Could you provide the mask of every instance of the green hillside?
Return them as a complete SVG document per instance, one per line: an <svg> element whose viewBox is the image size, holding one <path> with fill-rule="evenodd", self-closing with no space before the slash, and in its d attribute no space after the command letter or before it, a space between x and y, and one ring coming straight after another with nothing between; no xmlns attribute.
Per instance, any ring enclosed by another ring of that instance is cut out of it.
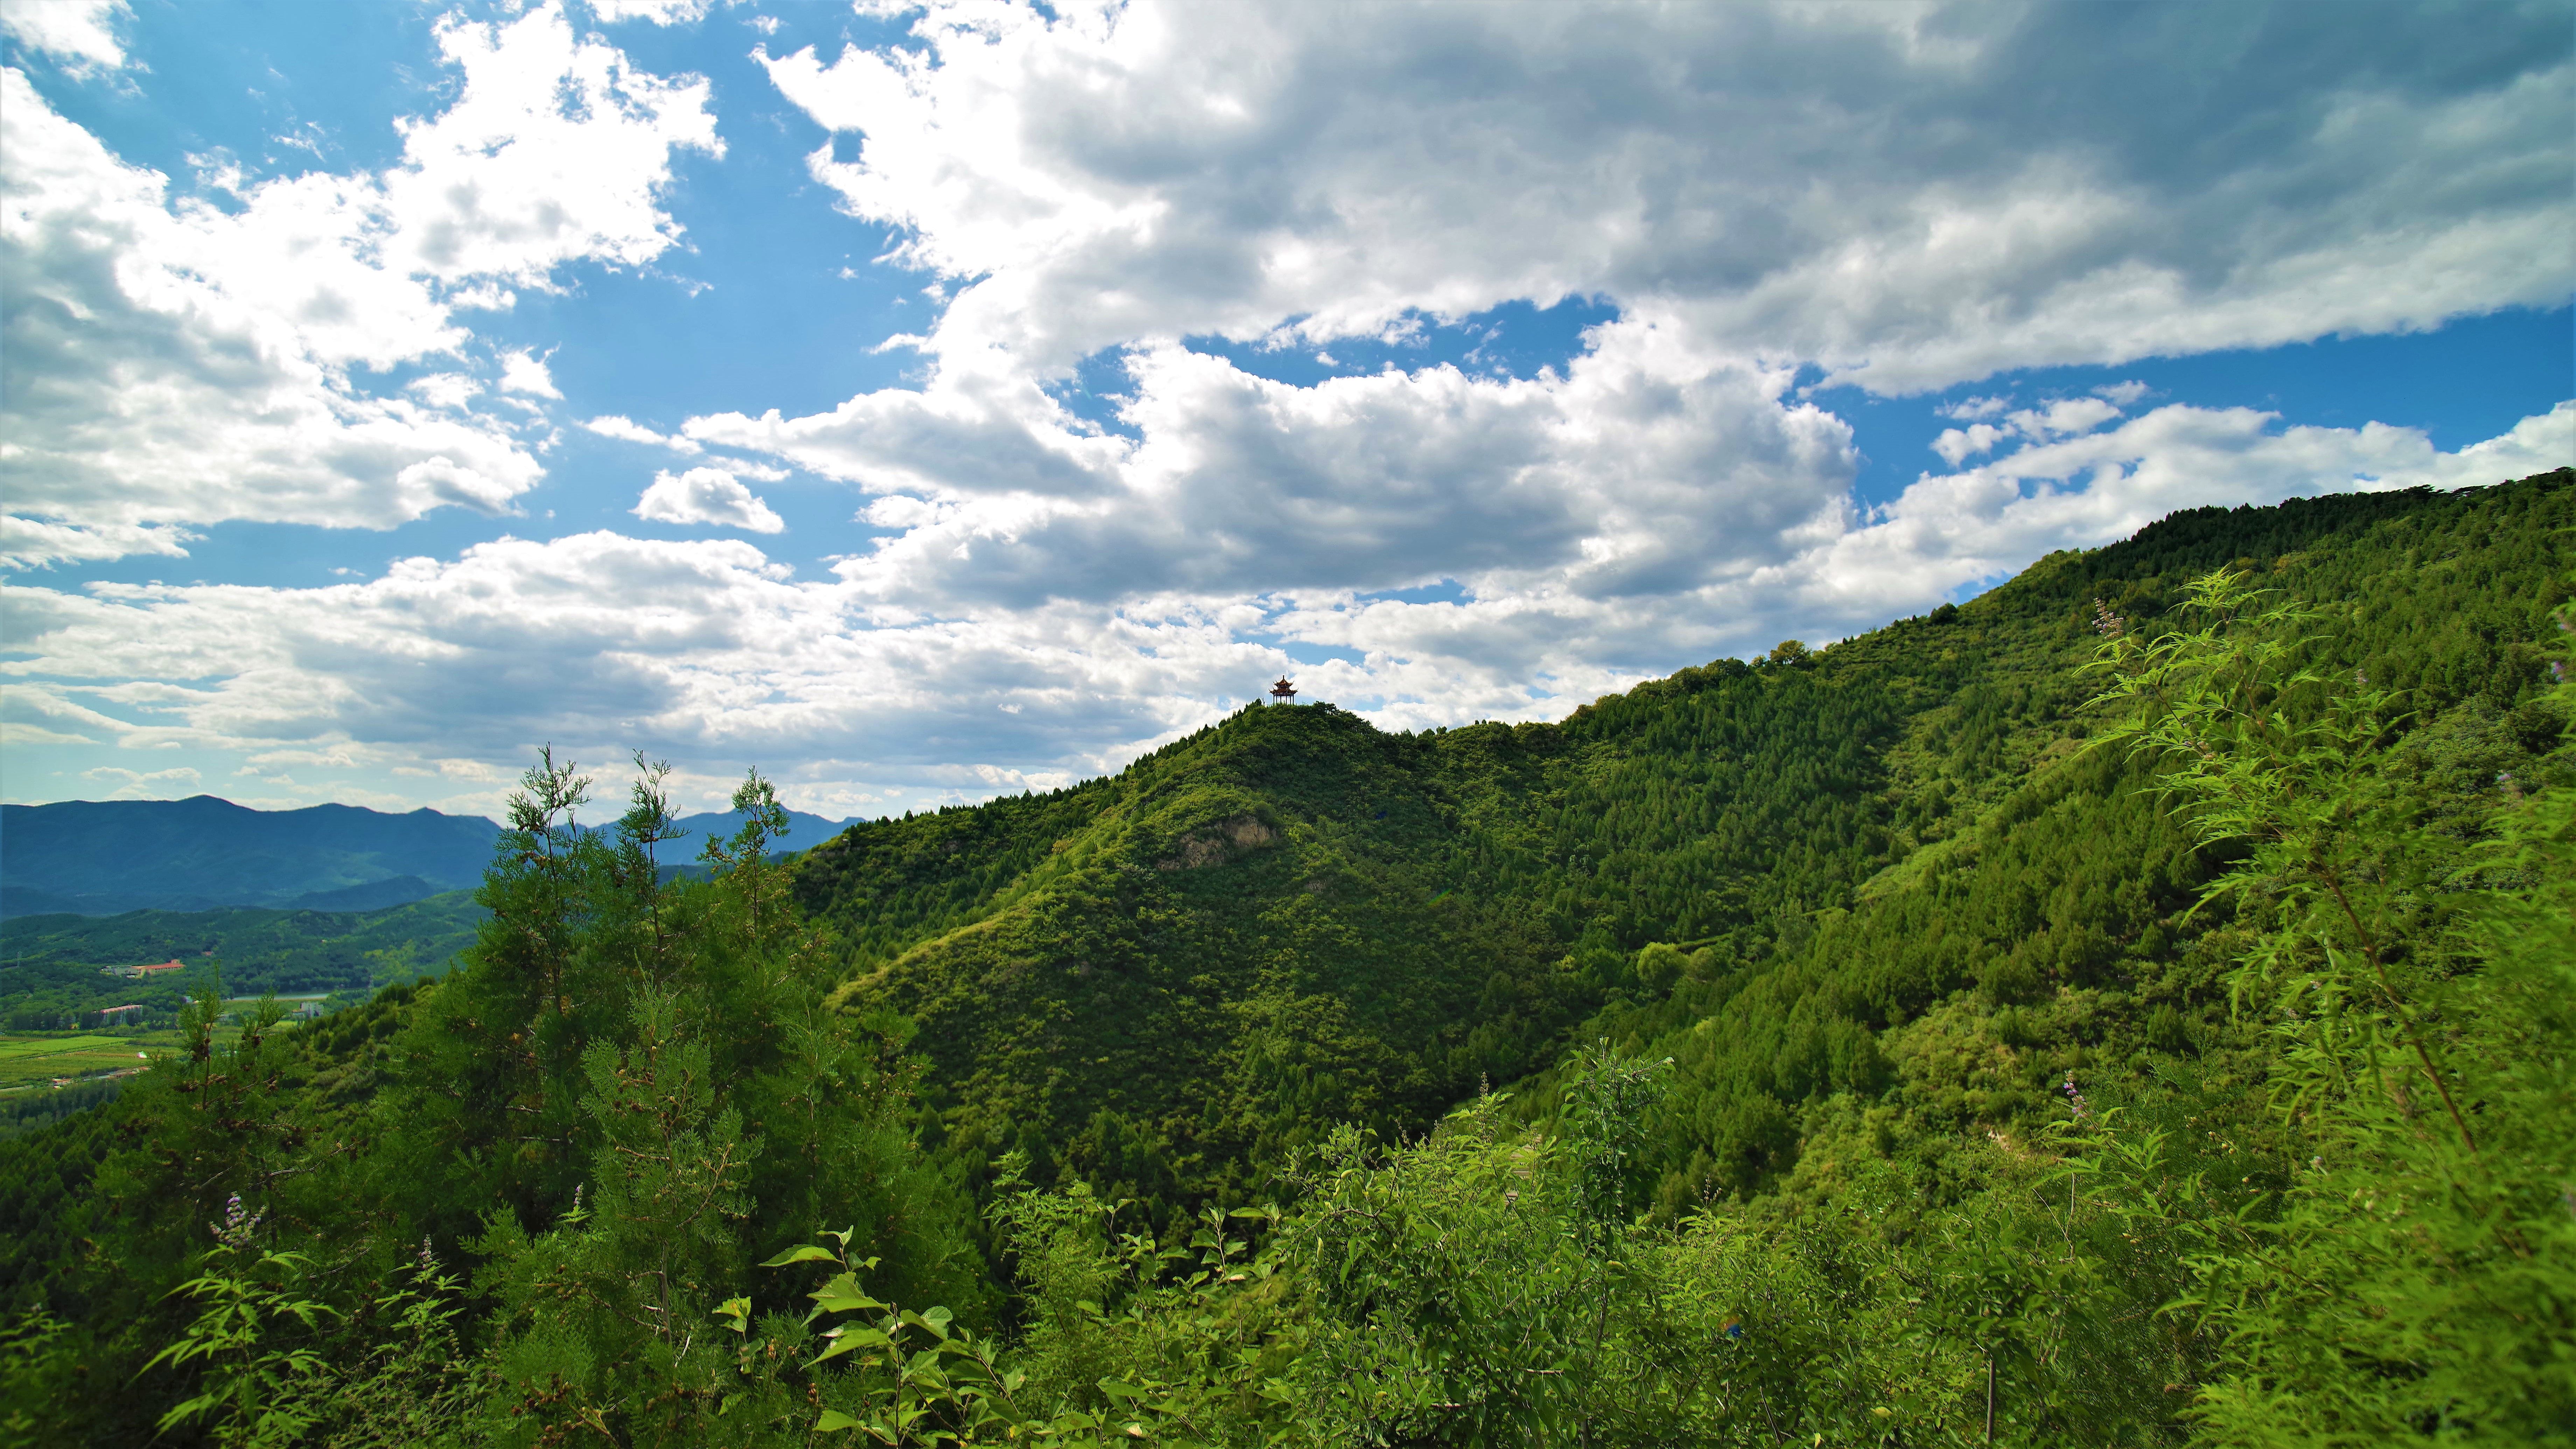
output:
<svg viewBox="0 0 2576 1449"><path fill-rule="evenodd" d="M2155 627L2193 576L2234 564L2284 593L2337 604L2318 661L2397 692L2451 772L2505 772L2554 742L2541 640L2564 580L2575 501L2563 475L2481 494L2355 495L2177 515L2103 551L2052 556L1982 598L1818 651L1696 668L1584 706L1562 725L1490 725L1392 737L1333 707L1251 708L1102 780L1048 795L853 827L799 863L798 899L847 943L846 1006L894 1009L920 1022L942 1131L975 1157L1009 1150L1157 1207L1240 1197L1289 1151L1343 1121L1417 1132L1478 1088L1546 1069L1569 1043L1604 1038L1678 1063L1673 1105L1654 1149L1662 1210L1778 1188L1828 1099L1878 1095L1936 1137L2035 1109L2067 1070L2177 1046L2211 1029L2224 957L2198 947L2222 917L2189 910L2225 852L2205 852L2141 790L2146 767L2082 749L2097 601L2138 630Z"/></svg>
<svg viewBox="0 0 2576 1449"><path fill-rule="evenodd" d="M365 993L394 981L441 973L472 940L482 912L469 892L455 891L398 906L360 912L244 908L187 912L144 910L104 917L61 914L19 916L0 923L0 1021L16 1031L57 1025L64 1019L125 1002L147 1005L157 1017L174 1014L194 987L218 978L229 994ZM149 981L102 977L99 969L175 960L184 960L192 969Z"/></svg>
<svg viewBox="0 0 2576 1449"><path fill-rule="evenodd" d="M613 831L568 826L584 783L548 757L529 772L451 972L291 1032L256 1015L220 1039L211 993L181 1015L181 1045L105 1104L0 1142L0 1289L12 1310L0 1423L37 1442L661 1444L2370 1444L2406 1437L2563 1444L2575 1417L2576 764L2565 738L2576 470L2477 491L2346 496L2174 516L2109 549L2053 556L1977 599L1834 645L1684 670L1542 724L1387 734L1330 705L1249 709L1077 788L853 827L789 864L773 855L786 814L755 775L734 801L743 829L679 874L669 802L648 775Z"/></svg>

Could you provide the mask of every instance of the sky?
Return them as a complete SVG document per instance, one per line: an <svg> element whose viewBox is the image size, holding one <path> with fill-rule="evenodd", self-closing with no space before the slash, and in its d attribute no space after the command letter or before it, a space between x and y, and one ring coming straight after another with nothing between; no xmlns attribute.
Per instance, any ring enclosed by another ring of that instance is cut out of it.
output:
<svg viewBox="0 0 2576 1449"><path fill-rule="evenodd" d="M595 766L613 794L636 753L670 762L684 808L717 806L749 767L822 816L881 815L1089 778L1243 706L1279 675L1390 730L1541 718L1690 663L1842 638L1985 589L2051 551L2112 543L2170 511L2359 489L2480 486L2576 463L2576 5L1709 4L1703 5L766 4L701 0L296 4L267 0L0 0L0 799L223 798L495 814L540 745Z"/></svg>

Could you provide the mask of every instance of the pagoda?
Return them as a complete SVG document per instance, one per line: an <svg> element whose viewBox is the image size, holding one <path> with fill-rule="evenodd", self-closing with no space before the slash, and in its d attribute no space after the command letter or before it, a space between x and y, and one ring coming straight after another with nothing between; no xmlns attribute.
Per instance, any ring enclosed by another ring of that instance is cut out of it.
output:
<svg viewBox="0 0 2576 1449"><path fill-rule="evenodd" d="M1297 690L1291 681L1284 676L1275 683L1270 692L1274 702L1281 704L1293 704Z"/></svg>

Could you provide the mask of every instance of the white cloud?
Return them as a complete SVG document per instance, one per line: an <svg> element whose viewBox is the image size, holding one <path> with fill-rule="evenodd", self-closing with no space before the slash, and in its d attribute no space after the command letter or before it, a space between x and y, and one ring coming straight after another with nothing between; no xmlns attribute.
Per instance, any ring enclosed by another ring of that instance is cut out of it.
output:
<svg viewBox="0 0 2576 1449"><path fill-rule="evenodd" d="M105 766L81 771L83 778L115 787L107 799L174 799L199 792L202 776L196 768L185 766L146 772L140 772L120 767Z"/></svg>
<svg viewBox="0 0 2576 1449"><path fill-rule="evenodd" d="M1945 429L1931 444L1932 450L1951 466L1957 467L1968 457L1989 451L1999 442L2012 435L2009 429L1981 422L1964 429Z"/></svg>
<svg viewBox="0 0 2576 1449"><path fill-rule="evenodd" d="M1089 433L1030 379L953 374L931 391L890 390L857 396L830 413L786 420L774 409L758 420L734 413L687 420L682 431L694 441L775 454L823 476L860 482L872 491L908 488L1072 497L1094 494L1104 488L1127 449L1123 440Z"/></svg>
<svg viewBox="0 0 2576 1449"><path fill-rule="evenodd" d="M628 20L643 20L656 25L669 25L693 23L703 18L713 0L590 0L590 9L601 23L615 23Z"/></svg>
<svg viewBox="0 0 2576 1449"><path fill-rule="evenodd" d="M2025 437L2038 441L2088 432L2121 415L2121 409L2102 398L2088 396L2051 401L2045 408L2019 411L2010 415L2015 430Z"/></svg>
<svg viewBox="0 0 2576 1449"><path fill-rule="evenodd" d="M1599 348L1558 380L1480 380L1447 367L1338 379L1307 389L1261 380L1216 359L1167 345L1129 358L1133 397L1121 413L1144 440L1051 438L1027 424L1028 445L1092 443L1101 462L1074 487L995 488L930 472L958 452L924 447L920 461L870 484L920 492L922 507L878 507L870 520L909 531L837 569L872 595L926 609L948 601L1027 605L1058 598L1111 603L1123 598L1382 589L1458 577L1489 593L1529 585L1608 596L1678 589L1713 573L1758 566L1779 556L1783 538L1839 512L1854 466L1847 427L1813 407L1780 405L1785 376L1708 362L1647 321L1605 328ZM844 438L880 445L881 435L853 429Z"/></svg>
<svg viewBox="0 0 2576 1449"><path fill-rule="evenodd" d="M186 546L196 535L178 526L87 524L79 526L0 514L0 566L22 569L62 563L101 561L136 555L187 556Z"/></svg>
<svg viewBox="0 0 2576 1449"><path fill-rule="evenodd" d="M438 356L475 367L456 307L508 305L510 288L549 286L553 269L576 258L637 265L671 246L677 229L655 204L675 148L717 149L704 81L670 82L633 71L614 48L580 39L550 4L493 27L442 22L438 41L462 78L453 102L437 116L403 123L404 159L380 175L308 174L233 187L229 206L169 197L164 176L126 164L53 110L18 71L0 76L0 290L9 296L0 466L7 473L12 563L106 557L131 543L166 552L184 542L186 526L242 519L385 529L443 505L504 513L543 473L506 424L468 409L481 380L461 370L394 397L372 393L357 370ZM535 357L509 353L492 368L501 387L547 396L552 384Z"/></svg>
<svg viewBox="0 0 2576 1449"><path fill-rule="evenodd" d="M106 720L80 706L51 703L56 734L117 739L126 748L192 751L191 765L223 757L314 770L306 754L372 770L445 759L486 762L493 799L537 738L603 761L641 745L719 780L757 762L793 782L866 780L965 788L979 760L1003 769L1098 769L1109 756L1066 741L1122 742L1186 729L1282 659L1199 614L1127 619L1071 608L989 619L917 619L875 608L839 581L799 582L748 542L658 541L598 534L478 545L454 561L404 560L376 581L319 588L97 586L80 594L18 585L0 589L8 638L32 658L9 671L71 681L186 680L191 689L155 704L163 718L147 725ZM8 689L58 703L61 686L39 680Z"/></svg>
<svg viewBox="0 0 2576 1449"><path fill-rule="evenodd" d="M465 79L457 98L437 116L403 124L404 160L381 177L383 209L394 230L390 248L417 275L542 287L556 265L581 258L634 267L654 259L678 240L678 226L660 209L658 191L668 182L671 153L681 149L722 156L704 78L665 79L635 69L616 47L579 37L555 5L547 4L508 24L482 26L449 19L438 26L440 48Z"/></svg>
<svg viewBox="0 0 2576 1449"><path fill-rule="evenodd" d="M563 397L553 380L546 360L524 350L502 353L502 375L498 386L506 391L559 400Z"/></svg>
<svg viewBox="0 0 2576 1449"><path fill-rule="evenodd" d="M1959 421L1971 422L1988 420L2002 415L2012 405L2009 396L1973 396L1959 401L1943 405L1936 410L1939 416Z"/></svg>
<svg viewBox="0 0 2576 1449"><path fill-rule="evenodd" d="M622 415L605 415L584 421L581 425L584 429L600 436L663 447L689 454L703 452L702 446L696 440L683 436L665 436Z"/></svg>
<svg viewBox="0 0 2576 1449"><path fill-rule="evenodd" d="M2576 401L2524 420L2508 433L2453 453L2440 453L2420 430L2372 423L2356 430L2279 425L2277 415L2256 410L2166 405L2113 429L2026 447L1977 469L1922 477L1878 517L1827 542L1799 562L1796 572L1809 578L1802 602L1839 631L1861 628L1969 583L2001 576L2054 549L2094 547L2124 537L2171 511L2210 505L2266 504L2333 491L2429 486L2447 489L2488 484L2576 465Z"/></svg>
<svg viewBox="0 0 2576 1449"><path fill-rule="evenodd" d="M675 475L666 471L658 473L632 512L642 519L679 524L708 524L762 533L782 533L785 522L730 472L715 467L700 467Z"/></svg>
<svg viewBox="0 0 2576 1449"><path fill-rule="evenodd" d="M930 346L948 365L987 369L990 350L1044 373L1106 346L1210 331L1245 340L1287 330L1308 342L1377 334L1415 313L1457 316L1512 299L1607 294L1626 306L1655 301L1721 351L1808 359L1876 389L1913 391L2011 368L2288 342L2333 332L2408 329L2510 304L2559 305L2576 277L2565 26L2541 12L2496 12L2479 28L2426 12L2384 11L2361 40L2337 12L2296 6L2240 11L2202 27L2129 7L1311 7L1131 4L1032 9L965 0L921 12L917 50L768 57L772 81L820 124L861 138L853 160L818 149L810 165L855 214L903 229L902 256L960 284Z"/></svg>
<svg viewBox="0 0 2576 1449"><path fill-rule="evenodd" d="M480 381L467 375L454 373L428 374L413 381L406 389L436 407L451 410L462 410L485 389Z"/></svg>
<svg viewBox="0 0 2576 1449"><path fill-rule="evenodd" d="M126 728L121 721L63 697L62 693L44 684L21 682L0 686L0 743L13 747L31 747L41 745L85 745L117 740Z"/></svg>
<svg viewBox="0 0 2576 1449"><path fill-rule="evenodd" d="M73 74L86 75L123 68L128 60L113 28L116 20L132 18L126 0L0 0L0 27L27 48L47 54Z"/></svg>

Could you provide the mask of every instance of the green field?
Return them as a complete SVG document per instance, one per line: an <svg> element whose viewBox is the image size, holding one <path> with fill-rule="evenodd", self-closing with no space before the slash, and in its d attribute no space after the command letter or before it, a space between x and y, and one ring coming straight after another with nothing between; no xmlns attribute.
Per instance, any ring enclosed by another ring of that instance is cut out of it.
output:
<svg viewBox="0 0 2576 1449"><path fill-rule="evenodd" d="M157 1032L134 1036L115 1036L93 1033L0 1032L0 1091L39 1085L56 1078L66 1078L142 1065L142 1053L175 1045L176 1032Z"/></svg>

